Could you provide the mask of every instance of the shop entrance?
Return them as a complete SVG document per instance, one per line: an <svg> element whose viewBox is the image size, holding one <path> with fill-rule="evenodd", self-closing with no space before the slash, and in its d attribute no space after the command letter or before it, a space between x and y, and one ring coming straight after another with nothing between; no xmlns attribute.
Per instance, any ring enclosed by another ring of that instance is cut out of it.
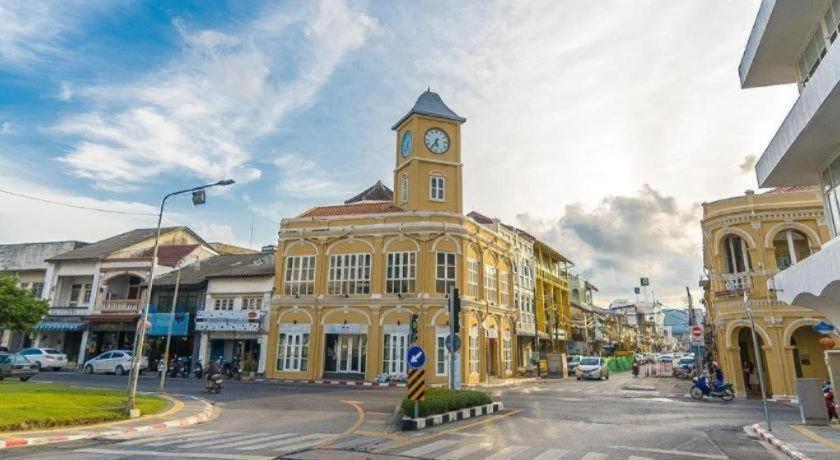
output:
<svg viewBox="0 0 840 460"><path fill-rule="evenodd" d="M497 371L496 359L495 359L497 351L497 338L490 338L487 342L487 348L486 371L489 376L495 376L498 374Z"/></svg>
<svg viewBox="0 0 840 460"><path fill-rule="evenodd" d="M407 374L406 363L408 336L402 333L386 333L384 336L383 359L383 372L392 375L400 375Z"/></svg>
<svg viewBox="0 0 840 460"><path fill-rule="evenodd" d="M332 374L340 375L342 377L363 378L366 368L366 348L367 336L360 334L326 334L325 359L325 376Z"/></svg>
<svg viewBox="0 0 840 460"><path fill-rule="evenodd" d="M761 390L759 384L759 380L758 369L756 365L755 355L751 331L748 327L744 327L737 332L741 374L741 379L748 398L757 399L761 399ZM762 349L760 351L766 389L767 397L771 397L773 393L770 379L770 375L767 370L767 359L765 351ZM761 335L758 335L759 347L763 348L765 344Z"/></svg>

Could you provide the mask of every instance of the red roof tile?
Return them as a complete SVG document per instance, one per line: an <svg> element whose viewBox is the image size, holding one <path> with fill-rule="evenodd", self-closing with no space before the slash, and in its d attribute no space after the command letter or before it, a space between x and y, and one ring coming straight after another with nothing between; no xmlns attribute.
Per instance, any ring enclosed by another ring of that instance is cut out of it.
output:
<svg viewBox="0 0 840 460"><path fill-rule="evenodd" d="M794 186L789 186L779 187L772 189L764 193L787 193L809 191L817 191L818 187L811 185L796 185Z"/></svg>
<svg viewBox="0 0 840 460"><path fill-rule="evenodd" d="M403 212L403 209L394 205L390 202L368 202L343 205L317 207L310 210L298 217L319 217L336 216L353 215L376 214L395 212Z"/></svg>
<svg viewBox="0 0 840 460"><path fill-rule="evenodd" d="M200 245L197 244L191 244L187 245L173 245L159 246L158 251L158 264L162 266L174 267L187 255ZM151 257L153 252L152 248L145 250L142 256L147 257Z"/></svg>

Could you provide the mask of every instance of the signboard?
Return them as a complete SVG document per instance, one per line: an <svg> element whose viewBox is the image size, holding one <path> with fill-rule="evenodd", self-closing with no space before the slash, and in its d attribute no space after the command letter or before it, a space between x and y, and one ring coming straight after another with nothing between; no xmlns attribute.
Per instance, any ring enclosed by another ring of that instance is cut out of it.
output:
<svg viewBox="0 0 840 460"><path fill-rule="evenodd" d="M641 290L639 287L634 287L634 292L636 295L640 294Z"/></svg>
<svg viewBox="0 0 840 460"><path fill-rule="evenodd" d="M236 311L220 310L201 310L196 313L196 331L220 331L243 332L259 332L261 328L263 319L265 312L254 310L240 310Z"/></svg>
<svg viewBox="0 0 840 460"><path fill-rule="evenodd" d="M414 345L408 349L407 354L407 365L413 369L418 369L423 367L426 361L426 357L424 352L420 346Z"/></svg>
<svg viewBox="0 0 840 460"><path fill-rule="evenodd" d="M691 327L691 333L692 341L694 345L703 345L704 341L704 337L703 328L701 325L695 325Z"/></svg>
<svg viewBox="0 0 840 460"><path fill-rule="evenodd" d="M346 324L336 323L334 324L324 324L324 330L325 334L366 334L368 331L368 326L359 324Z"/></svg>
<svg viewBox="0 0 840 460"><path fill-rule="evenodd" d="M821 335L829 335L833 333L835 329L833 325L825 321L821 321L813 326L812 329L817 333Z"/></svg>
<svg viewBox="0 0 840 460"><path fill-rule="evenodd" d="M419 401L425 399L425 370L421 368L422 369L411 369L409 372L407 391L409 399L415 401Z"/></svg>
<svg viewBox="0 0 840 460"><path fill-rule="evenodd" d="M460 350L462 343L460 337L456 335L454 336L446 335L444 344L447 350L451 353L451 352ZM452 337L455 337L453 342Z"/></svg>
<svg viewBox="0 0 840 460"><path fill-rule="evenodd" d="M649 286L649 278L645 277L642 277L640 280L640 285L644 287L647 286Z"/></svg>
<svg viewBox="0 0 840 460"><path fill-rule="evenodd" d="M148 313L148 319L151 324L148 334L152 336L166 336L168 332L169 324L172 317L172 313ZM176 312L172 326L172 336L184 336L188 335L189 317L189 313L184 313Z"/></svg>

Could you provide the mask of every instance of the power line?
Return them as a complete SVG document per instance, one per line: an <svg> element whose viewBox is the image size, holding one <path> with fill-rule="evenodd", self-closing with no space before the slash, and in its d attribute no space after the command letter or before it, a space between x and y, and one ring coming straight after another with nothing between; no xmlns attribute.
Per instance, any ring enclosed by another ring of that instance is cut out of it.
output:
<svg viewBox="0 0 840 460"><path fill-rule="evenodd" d="M1 192L6 194L41 202L67 207L92 211L115 214L132 215L157 217L157 214L125 211L120 211L97 208L83 206L60 202L37 197L18 193L0 189Z"/></svg>

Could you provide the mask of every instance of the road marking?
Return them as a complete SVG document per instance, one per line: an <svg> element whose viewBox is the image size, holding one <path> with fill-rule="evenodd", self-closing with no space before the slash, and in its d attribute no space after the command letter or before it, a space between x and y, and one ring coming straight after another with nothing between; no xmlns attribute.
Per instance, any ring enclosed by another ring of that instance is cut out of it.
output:
<svg viewBox="0 0 840 460"><path fill-rule="evenodd" d="M240 448L239 450L254 450L263 449L297 443L314 439L320 440L326 438L336 435L330 434L311 434L309 435L301 436L296 438L288 439L266 443L259 445Z"/></svg>
<svg viewBox="0 0 840 460"><path fill-rule="evenodd" d="M314 446L321 440L319 439L314 439L307 441L289 445L274 449L274 451L279 452L292 452Z"/></svg>
<svg viewBox="0 0 840 460"><path fill-rule="evenodd" d="M135 433L130 437L124 437L118 440L119 445L128 445L145 444L151 442L156 442L162 439L167 439L167 442L172 439L172 433L165 430L163 430L164 432L157 433L151 436L146 433L140 433L139 436ZM212 432L188 431L190 432L178 433L179 439L187 439L206 436Z"/></svg>
<svg viewBox="0 0 840 460"><path fill-rule="evenodd" d="M840 445L808 429L803 426L794 424L789 424L788 426L793 429L799 432L809 438L835 451L840 451Z"/></svg>
<svg viewBox="0 0 840 460"><path fill-rule="evenodd" d="M604 454L596 452L588 452L587 454L582 457L581 456L581 460L602 460L607 459L608 456Z"/></svg>
<svg viewBox="0 0 840 460"><path fill-rule="evenodd" d="M251 444L256 441L264 442L286 438L296 435L296 433L282 433L284 434L279 434L267 436L263 438L236 442L230 444L226 444L224 448L237 447Z"/></svg>
<svg viewBox="0 0 840 460"><path fill-rule="evenodd" d="M652 458L648 457L629 456L628 459L629 460L653 460Z"/></svg>
<svg viewBox="0 0 840 460"><path fill-rule="evenodd" d="M192 435L185 439L183 437L178 439L169 439L165 441L154 442L147 444L147 446L154 447L169 445L175 444L183 442L187 442L193 439L204 439L211 438L220 434L215 431L208 432L202 433L199 435ZM234 433L237 434L242 434L240 433Z"/></svg>
<svg viewBox="0 0 840 460"><path fill-rule="evenodd" d="M440 440L400 453L404 456L415 457L420 457L433 451L444 448L445 448L457 443L454 441L444 440Z"/></svg>
<svg viewBox="0 0 840 460"><path fill-rule="evenodd" d="M537 456L530 460L552 460L559 459L565 455L568 451L561 449L549 449Z"/></svg>
<svg viewBox="0 0 840 460"><path fill-rule="evenodd" d="M108 455L124 457L128 455L133 455L141 457L165 457L172 458L176 457L185 458L213 458L231 460L269 460L274 457L262 456L239 455L233 454L209 453L179 452L162 452L139 450L122 450L108 449L89 448L76 450L73 452Z"/></svg>
<svg viewBox="0 0 840 460"><path fill-rule="evenodd" d="M490 443L478 443L476 444L469 444L454 450L446 454L436 457L439 460L456 460L471 454L490 447L493 445Z"/></svg>
<svg viewBox="0 0 840 460"><path fill-rule="evenodd" d="M231 442L260 437L266 435L263 433L252 433L248 434L244 434L237 436L230 437L226 437L223 439L210 440L209 443L207 440L203 440L193 443L177 446L179 448L205 447L209 447L224 444Z"/></svg>
<svg viewBox="0 0 840 460"><path fill-rule="evenodd" d="M529 449L529 446L519 445L510 445L490 456L485 458L485 460L504 460L509 459Z"/></svg>
<svg viewBox="0 0 840 460"><path fill-rule="evenodd" d="M719 459L724 460L729 458L724 455L707 454L683 451L639 447L633 446L607 446L612 449L618 449L633 450L643 452L647 452L665 454L703 458Z"/></svg>
<svg viewBox="0 0 840 460"><path fill-rule="evenodd" d="M358 401L352 401L349 400L340 402L351 405L355 410L357 414L357 419L353 425L346 430L340 435L333 437L335 438L328 439L316 447L321 448L326 448L334 443L351 435L365 422L365 411L361 406L362 402Z"/></svg>

